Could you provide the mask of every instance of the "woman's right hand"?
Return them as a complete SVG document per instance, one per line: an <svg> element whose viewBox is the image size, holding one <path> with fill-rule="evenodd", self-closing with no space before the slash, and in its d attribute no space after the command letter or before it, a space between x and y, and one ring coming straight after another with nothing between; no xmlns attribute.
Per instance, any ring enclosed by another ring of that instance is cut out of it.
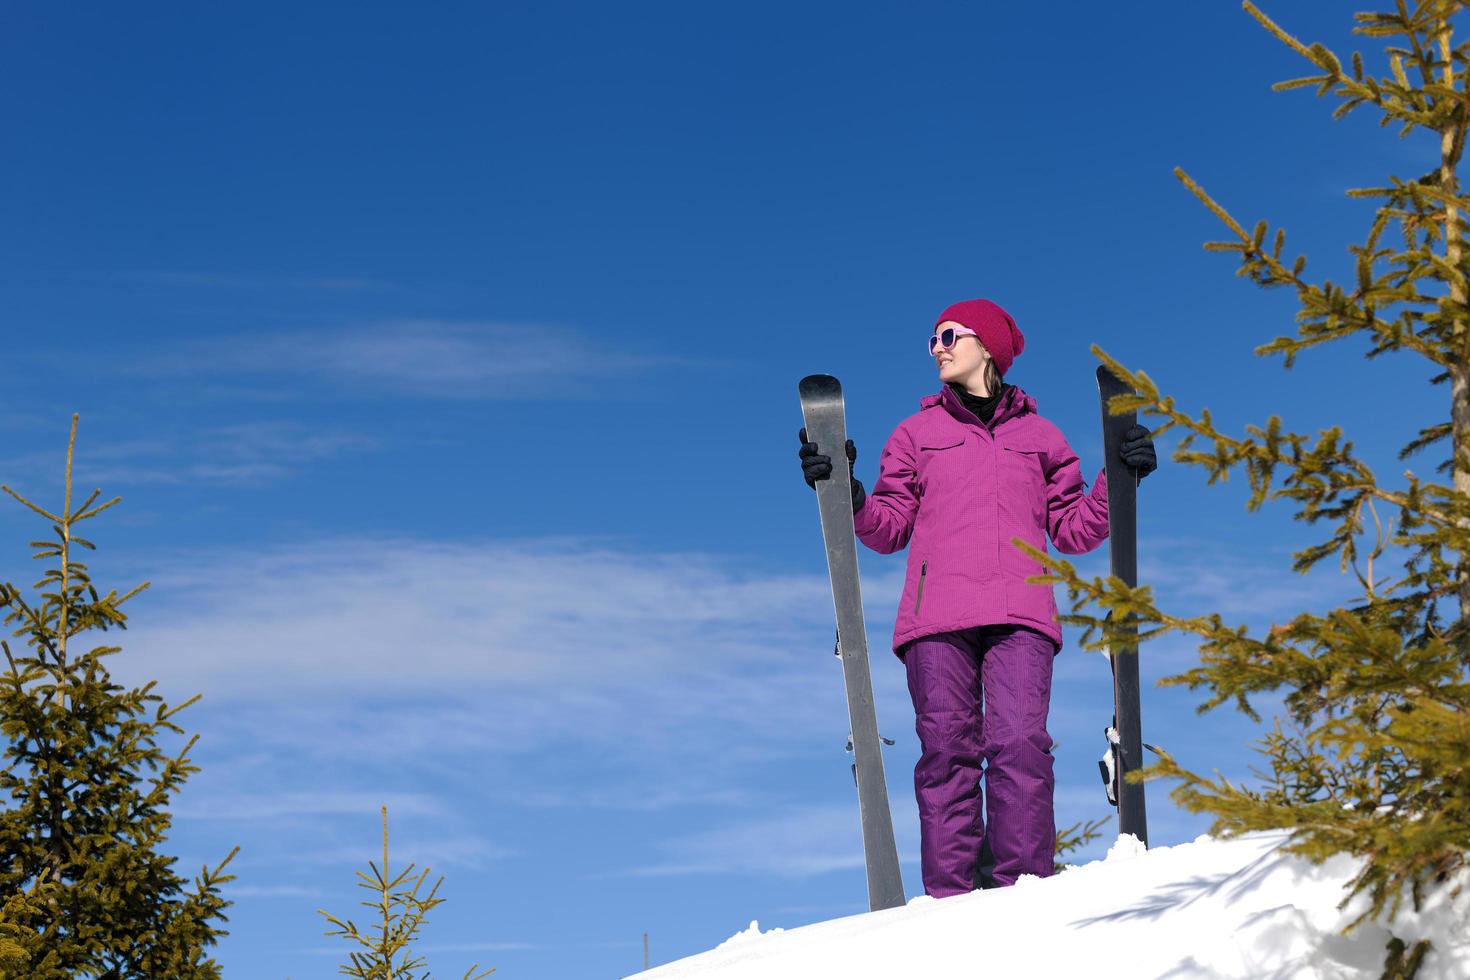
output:
<svg viewBox="0 0 1470 980"><path fill-rule="evenodd" d="M800 447L799 454L806 484L815 489L817 481L829 479L832 471L831 458L821 453L816 443L808 441L806 430L804 426L799 432ZM852 508L855 514L861 507L866 496L863 486L853 475L851 481ZM844 444L850 470L856 459L857 453L854 442L850 439Z"/></svg>

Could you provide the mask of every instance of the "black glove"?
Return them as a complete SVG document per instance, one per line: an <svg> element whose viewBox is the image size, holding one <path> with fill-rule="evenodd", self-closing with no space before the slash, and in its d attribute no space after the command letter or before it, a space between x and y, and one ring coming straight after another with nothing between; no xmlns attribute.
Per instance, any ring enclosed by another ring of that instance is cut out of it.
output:
<svg viewBox="0 0 1470 980"><path fill-rule="evenodd" d="M832 468L830 457L820 453L816 443L808 441L806 429L802 428L799 433L799 439L802 445L799 454L806 484L814 489L817 481L831 478ZM866 494L863 486L854 475L851 479L851 496L853 513L857 512L865 502ZM853 442L850 438L845 444L845 450L850 466L855 463L857 452Z"/></svg>
<svg viewBox="0 0 1470 980"><path fill-rule="evenodd" d="M1150 431L1142 426L1136 424L1125 432L1120 447L1120 456L1130 467L1134 468L1140 481L1152 472L1157 469L1157 458Z"/></svg>

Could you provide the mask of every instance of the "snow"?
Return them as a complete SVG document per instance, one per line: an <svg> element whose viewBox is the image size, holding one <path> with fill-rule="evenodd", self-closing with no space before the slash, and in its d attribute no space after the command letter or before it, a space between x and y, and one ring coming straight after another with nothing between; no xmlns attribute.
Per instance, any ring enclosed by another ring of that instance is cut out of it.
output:
<svg viewBox="0 0 1470 980"><path fill-rule="evenodd" d="M1345 937L1341 930L1367 906L1362 897L1338 909L1357 862L1342 856L1318 866L1280 850L1287 835L1274 831L1225 840L1204 836L1188 844L1146 850L1134 837L1119 837L1102 861L1074 867L1050 878L1022 877L1015 886L938 900L921 895L903 907L787 929L761 930L757 921L710 951L637 974L638 980L810 980L820 978L1043 977L1236 980L1339 980L1380 977L1390 931L1411 946L1426 937L1434 944L1417 974L1418 980L1460 980L1470 976L1470 889L1453 898L1451 886L1434 890L1418 913L1407 902L1391 925L1367 921Z"/></svg>

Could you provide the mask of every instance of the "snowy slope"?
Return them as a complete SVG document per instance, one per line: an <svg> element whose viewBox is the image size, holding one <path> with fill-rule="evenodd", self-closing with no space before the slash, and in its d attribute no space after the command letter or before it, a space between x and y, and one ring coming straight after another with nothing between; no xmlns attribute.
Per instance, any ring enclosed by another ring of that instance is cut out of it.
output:
<svg viewBox="0 0 1470 980"><path fill-rule="evenodd" d="M794 980L959 977L963 976L1143 980L1147 978L1227 978L1245 980L1324 980L1379 977L1390 932L1381 925L1367 922L1345 938L1338 933L1363 905L1337 909L1355 862L1343 857L1318 867L1278 850L1286 835L1269 832L1227 841L1204 836L1189 844L1142 851L1133 837L1120 838L1103 861L1076 867L1048 879L1024 878L1013 887L939 900L920 897L899 908L784 930L760 931L756 922L713 950L638 974L639 980ZM1444 888L1419 912L1401 910L1391 930L1410 944L1430 938L1434 947L1418 974L1418 980L1463 980L1470 976L1470 888L1452 901Z"/></svg>

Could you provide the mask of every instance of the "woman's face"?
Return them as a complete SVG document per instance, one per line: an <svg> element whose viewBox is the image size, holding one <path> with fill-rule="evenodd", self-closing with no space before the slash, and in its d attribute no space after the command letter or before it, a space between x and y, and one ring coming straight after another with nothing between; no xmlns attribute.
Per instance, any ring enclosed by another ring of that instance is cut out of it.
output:
<svg viewBox="0 0 1470 980"><path fill-rule="evenodd" d="M959 335L951 348L936 347L934 354L941 383L957 383L976 394L981 394L986 365L990 362L990 355L977 337L969 335ZM944 321L936 326L935 333L939 333L947 327L957 327L962 326L954 321Z"/></svg>

